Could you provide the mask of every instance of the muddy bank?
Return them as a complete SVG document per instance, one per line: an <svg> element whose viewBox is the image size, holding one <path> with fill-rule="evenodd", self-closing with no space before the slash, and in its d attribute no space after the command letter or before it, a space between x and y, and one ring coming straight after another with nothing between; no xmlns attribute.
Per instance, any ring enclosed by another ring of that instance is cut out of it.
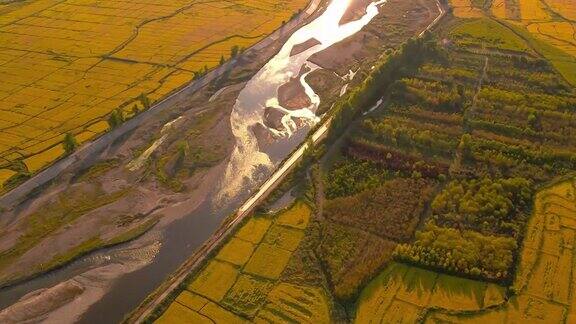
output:
<svg viewBox="0 0 576 324"><path fill-rule="evenodd" d="M56 285L51 287L37 290L24 296L16 303L0 312L0 323L40 322L45 323L70 323L78 321L80 315L84 312L94 303L107 293L113 279L118 276L138 269L146 265L157 253L160 246L159 242L153 239L136 244L117 255L118 262L106 264L106 260L101 264Z"/></svg>
<svg viewBox="0 0 576 324"><path fill-rule="evenodd" d="M319 69L309 74L306 78L307 82L322 99L318 109L317 114L321 115L327 112L332 106L340 97L341 90L349 81L342 78L332 71L324 69Z"/></svg>
<svg viewBox="0 0 576 324"><path fill-rule="evenodd" d="M300 80L302 76L311 70L308 65L303 66L298 75L291 78L288 82L281 86L278 90L278 100L280 105L284 108L291 110L296 110L308 107L310 106L312 102L305 92L305 89Z"/></svg>
<svg viewBox="0 0 576 324"><path fill-rule="evenodd" d="M425 0L406 1L402 0L389 0L380 7L380 14L368 25L364 27L362 31L331 47L312 56L310 60L314 64L333 71L342 76L348 73L350 69L355 70L359 67L373 62L387 49L394 49L407 39L414 36L431 23L437 14L437 7L435 1ZM358 0L355 6L362 8L362 1Z"/></svg>
<svg viewBox="0 0 576 324"><path fill-rule="evenodd" d="M42 195L30 200L13 211L15 221L5 225L0 241L0 249L5 255L0 271L0 278L5 282L29 275L36 271L44 271L44 264L51 264L61 256L97 241L107 242L132 230L154 217L175 219L184 216L188 211L174 212L173 204L184 204L191 199L210 167L217 165L230 153L233 140L227 121L230 111L230 105L242 85L230 88L211 103L205 105L207 93L199 93L174 111L174 115L180 115L178 124L164 134L165 138L150 154L143 164L132 168L132 163L155 143L159 132L149 131L163 128L162 123L172 119L170 115L164 116L164 120L145 125L120 142L112 146L102 154L95 164L78 173L68 173L44 191ZM22 254L10 253L11 249L27 249ZM46 225L42 228L31 227L31 221ZM30 237L34 233L40 237Z"/></svg>
<svg viewBox="0 0 576 324"><path fill-rule="evenodd" d="M294 46L289 56L293 56L301 53L317 45L318 45L322 44L317 39L313 38L311 38L305 42Z"/></svg>
<svg viewBox="0 0 576 324"><path fill-rule="evenodd" d="M85 288L77 282L67 281L50 288L41 290L28 295L24 296L19 303L0 312L0 322L5 323L15 323L33 320L38 321L45 318L46 314L55 310L72 301L84 292Z"/></svg>
<svg viewBox="0 0 576 324"><path fill-rule="evenodd" d="M374 1L370 0L355 0L351 1L350 5L340 21L340 24L343 25L352 21L356 20L360 18L366 14L366 7Z"/></svg>

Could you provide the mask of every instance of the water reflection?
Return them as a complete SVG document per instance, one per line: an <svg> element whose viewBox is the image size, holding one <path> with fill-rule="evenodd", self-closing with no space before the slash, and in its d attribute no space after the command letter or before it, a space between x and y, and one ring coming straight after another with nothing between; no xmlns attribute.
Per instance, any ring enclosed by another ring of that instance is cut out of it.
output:
<svg viewBox="0 0 576 324"><path fill-rule="evenodd" d="M377 1L369 5L364 16L357 20L341 25L340 21L350 5L350 0L334 0L323 14L312 22L295 32L284 45L278 54L269 61L247 84L238 97L231 116L231 126L236 139L236 144L226 170L219 184L219 188L215 203L221 206L262 181L280 161L271 159L270 152L281 147L286 154L293 149L291 137L298 132L296 123L290 123L282 132L265 126L263 118L266 107L276 107L285 113L283 123L296 118L303 121L300 127L307 128L320 120L314 113L320 102L318 97L301 76L300 81L312 103L309 107L294 111L283 109L278 102L278 88L300 73L305 64L312 69L319 68L307 61L313 55L358 32L378 14L378 6L386 0ZM264 149L259 147L259 143L252 128L259 123L263 129L267 129L275 139L275 148ZM312 39L318 40L319 44L291 57L294 47Z"/></svg>

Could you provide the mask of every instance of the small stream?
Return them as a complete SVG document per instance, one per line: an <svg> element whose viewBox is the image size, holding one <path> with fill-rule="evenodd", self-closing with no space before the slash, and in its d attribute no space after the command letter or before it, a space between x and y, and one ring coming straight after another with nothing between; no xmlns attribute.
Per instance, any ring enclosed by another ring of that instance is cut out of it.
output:
<svg viewBox="0 0 576 324"><path fill-rule="evenodd" d="M321 100L305 81L305 75L299 78L311 102L310 106L299 110L284 109L278 102L278 88L300 73L305 65L312 70L320 68L307 61L311 56L358 32L378 14L378 8L385 0L374 2L368 7L365 16L340 26L341 19L348 7L350 0L333 0L324 13L309 24L300 28L289 38L280 51L251 79L240 93L231 116L231 124L236 144L229 162L221 178L208 195L212 200L204 202L187 216L170 224L162 234L156 231L146 234L144 238L155 243L138 251L130 250L131 245L127 244L94 253L58 270L21 284L0 291L0 308L5 308L25 295L38 289L50 287L91 269L113 263L129 264L132 259L146 260L147 264L116 278L110 290L84 313L79 322L84 323L111 323L118 322L135 307L171 273L176 269L217 230L223 219L237 209L249 196L273 171L286 156L304 140L309 130L320 119L314 114ZM269 129L275 141L265 149L261 149L251 127L262 122L265 107L275 107L286 114L283 123L287 128L282 131ZM316 39L321 43L290 57L293 47L311 39ZM292 117L297 117L305 123L292 123Z"/></svg>

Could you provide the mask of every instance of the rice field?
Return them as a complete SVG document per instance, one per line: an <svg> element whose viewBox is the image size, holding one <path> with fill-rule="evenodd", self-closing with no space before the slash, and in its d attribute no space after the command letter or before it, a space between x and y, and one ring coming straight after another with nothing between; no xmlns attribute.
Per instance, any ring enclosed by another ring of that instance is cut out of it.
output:
<svg viewBox="0 0 576 324"><path fill-rule="evenodd" d="M491 5L491 14L504 22L513 30L529 42L530 46L552 63L552 64L569 83L576 85L576 9L576 2L569 0L494 0Z"/></svg>
<svg viewBox="0 0 576 324"><path fill-rule="evenodd" d="M500 306L487 310L457 314L441 311L433 313L426 319L426 323L443 323L448 322L471 323L572 323L576 322L576 259L574 253L574 241L576 233L576 185L573 179L560 182L544 189L538 193L536 197L533 215L529 223L522 250L517 275L512 286L514 293L506 303L491 304Z"/></svg>
<svg viewBox="0 0 576 324"><path fill-rule="evenodd" d="M231 241L222 248L216 257L217 259L231 263L238 266L241 266L245 264L253 253L254 251L254 244L248 242L234 236Z"/></svg>
<svg viewBox="0 0 576 324"><path fill-rule="evenodd" d="M525 41L520 37L493 20L486 18L481 18L477 19L471 19L463 22L451 30L451 35L460 46L472 46L519 52L529 52L530 50Z"/></svg>
<svg viewBox="0 0 576 324"><path fill-rule="evenodd" d="M558 53L550 50L542 52L559 70L572 84L576 84L576 23L574 19L576 16L576 3L573 1L557 0L520 0L519 5L521 16L521 24L537 39L551 45Z"/></svg>
<svg viewBox="0 0 576 324"><path fill-rule="evenodd" d="M453 9L453 13L455 17L462 18L476 18L484 16L482 10L474 5L472 0L450 0L450 4Z"/></svg>
<svg viewBox="0 0 576 324"><path fill-rule="evenodd" d="M309 214L309 206L302 202L298 201L293 207L285 211L281 212L277 219L276 224L292 227L298 229L304 229L308 226L309 218L307 215Z"/></svg>
<svg viewBox="0 0 576 324"><path fill-rule="evenodd" d="M428 311L441 309L451 313L475 311L503 303L505 296L505 289L494 284L466 279L442 274L398 263L391 263L380 275L370 282L362 292L358 300L355 323L414 323L421 319Z"/></svg>
<svg viewBox="0 0 576 324"><path fill-rule="evenodd" d="M213 259L201 273L187 288L189 290L212 300L217 302L221 300L230 288L235 282L239 274L236 267L230 264Z"/></svg>
<svg viewBox="0 0 576 324"><path fill-rule="evenodd" d="M128 117L135 105L140 111L146 107L137 99L142 93L155 102L190 81L198 71L218 65L222 57L229 58L232 46L249 47L290 19L293 14L307 5L308 0L287 1L241 0L174 0L155 2L137 0L117 1L83 0L34 0L0 4L0 133L0 185L5 182L7 170L24 173L35 173L62 156L61 141L67 132L74 134L80 143L89 141L107 130L106 117L114 109L121 108Z"/></svg>
<svg viewBox="0 0 576 324"><path fill-rule="evenodd" d="M536 23L528 25L528 30L533 34L537 35L552 45L576 58L576 38L573 37L576 32L576 24L568 22L544 22L542 23Z"/></svg>
<svg viewBox="0 0 576 324"><path fill-rule="evenodd" d="M291 256L291 252L265 243L261 243L244 268L245 272L258 276L270 279L277 279L280 275L287 264Z"/></svg>
<svg viewBox="0 0 576 324"><path fill-rule="evenodd" d="M520 8L520 19L525 22L530 21L547 21L551 19L551 18L547 11L546 11L544 3L540 0L519 0Z"/></svg>
<svg viewBox="0 0 576 324"><path fill-rule="evenodd" d="M282 281L281 275L304 236L312 212L309 206L298 201L289 208L273 216L254 216L238 230L236 234L232 237L191 281L157 321L159 323L201 323L205 321L211 321L219 323L238 323L250 321L259 323L268 322L298 322L327 323L330 319L330 306L327 295L322 288L295 284Z"/></svg>
<svg viewBox="0 0 576 324"><path fill-rule="evenodd" d="M515 33L517 38L523 38L528 44L530 48L547 59L566 80L573 85L576 85L576 2L569 0L496 0L489 2L490 6L485 11L472 0L451 0L450 4L453 9L453 16L460 18L468 19L483 18L497 18L491 23L487 20L481 20L485 26L499 24L498 30L489 30L481 31L477 36L486 41L487 46L492 47L492 39L504 33ZM507 50L518 50L501 44L500 48ZM471 24L465 21L462 25Z"/></svg>
<svg viewBox="0 0 576 324"><path fill-rule="evenodd" d="M569 0L544 0L546 5L552 10L567 19L572 20L576 20L576 2Z"/></svg>
<svg viewBox="0 0 576 324"><path fill-rule="evenodd" d="M283 322L302 323L330 323L330 309L328 303L326 302L327 298L323 290L315 287L305 287L287 283L282 283L275 286L273 290L268 294L267 303L259 313L257 318L253 321L256 323L279 323Z"/></svg>

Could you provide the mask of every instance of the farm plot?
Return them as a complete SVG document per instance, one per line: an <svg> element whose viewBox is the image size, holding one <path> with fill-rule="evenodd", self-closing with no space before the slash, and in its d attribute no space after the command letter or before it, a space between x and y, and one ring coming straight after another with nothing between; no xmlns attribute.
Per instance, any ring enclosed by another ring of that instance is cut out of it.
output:
<svg viewBox="0 0 576 324"><path fill-rule="evenodd" d="M491 13L494 17L502 20L506 26L523 38L527 40L531 47L551 62L567 81L574 85L576 84L576 47L576 41L574 37L576 30L576 5L575 1L555 0L497 0L492 2Z"/></svg>
<svg viewBox="0 0 576 324"><path fill-rule="evenodd" d="M476 18L487 17L496 18L493 22L486 21L482 22L485 26L496 24L502 29L508 29L528 42L531 48L547 59L569 83L576 86L576 20L576 2L567 0L496 0L489 2L490 10L483 11L473 5L474 1L466 0L452 0L450 2L455 16L461 18ZM478 35L480 41L491 42L490 38L508 32L505 31L488 35Z"/></svg>
<svg viewBox="0 0 576 324"><path fill-rule="evenodd" d="M203 0L174 0L155 3L137 0L121 1L38 0L5 4L0 9L0 137L0 170L11 170L23 174L37 172L62 156L61 143L65 133L73 133L80 143L89 141L108 129L104 121L112 110L120 108L128 115L135 109L143 110L148 105L137 98L144 93L153 103L192 80L195 74L218 65L222 57L226 59L230 57L232 47L247 48L277 28L307 4L308 0L287 1ZM2 171L1 184L6 181L6 171Z"/></svg>
<svg viewBox="0 0 576 324"><path fill-rule="evenodd" d="M545 4L550 7L550 9L557 13L565 18L573 21L576 20L576 2L567 0L545 0Z"/></svg>
<svg viewBox="0 0 576 324"><path fill-rule="evenodd" d="M464 22L453 29L451 33L452 37L462 46L476 45L477 46L484 46L490 48L497 48L501 50L506 50L522 52L528 52L529 50L525 43L521 38L514 34L509 32L506 28L502 26L493 20L484 18L480 18Z"/></svg>
<svg viewBox="0 0 576 324"><path fill-rule="evenodd" d="M474 5L474 1L468 0L451 0L450 3L451 7L453 7L453 12L454 16L461 18L474 18L483 16L482 10Z"/></svg>
<svg viewBox="0 0 576 324"><path fill-rule="evenodd" d="M468 323L502 323L506 322L515 323L519 322L536 323L573 323L576 319L576 291L575 286L576 278L574 250L574 238L576 231L576 189L574 179L569 179L555 184L544 189L537 194L535 201L534 213L529 223L518 269L518 273L513 284L513 288L516 293L508 302L494 309L478 312L471 312L460 315L449 315L443 312L432 313L426 323L442 323L448 321Z"/></svg>
<svg viewBox="0 0 576 324"><path fill-rule="evenodd" d="M504 302L504 288L493 284L450 276L397 263L392 263L363 290L358 301L355 323L413 323L430 309L442 309L450 312L473 311Z"/></svg>
<svg viewBox="0 0 576 324"><path fill-rule="evenodd" d="M282 321L313 322L329 322L330 311L326 293L322 288L311 286L299 285L283 282L279 279L294 251L300 243L311 217L311 208L302 202L298 201L288 209L274 216L253 216L194 278L156 322L161 323L181 323L210 321L228 323Z"/></svg>

